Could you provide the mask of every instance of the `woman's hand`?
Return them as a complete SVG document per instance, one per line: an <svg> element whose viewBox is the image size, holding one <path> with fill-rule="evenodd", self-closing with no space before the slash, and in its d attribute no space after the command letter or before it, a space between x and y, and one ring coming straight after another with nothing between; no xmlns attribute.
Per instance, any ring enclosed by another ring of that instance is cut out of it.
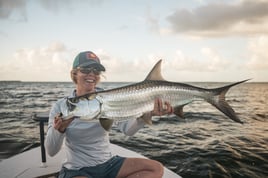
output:
<svg viewBox="0 0 268 178"><path fill-rule="evenodd" d="M151 115L154 116L160 116L168 114L172 114L174 111L173 107L171 106L169 102L165 101L164 104L162 100L158 98L159 99L155 99L154 106L154 108L152 112L151 110Z"/></svg>
<svg viewBox="0 0 268 178"><path fill-rule="evenodd" d="M155 99L154 104L154 109L152 111L144 113L141 117L142 120L146 123L150 125L152 124L152 119L151 121L152 116L160 116L170 114L172 114L174 111L173 107L171 106L169 102L165 101L164 103L164 105L162 100L158 98L159 99Z"/></svg>
<svg viewBox="0 0 268 178"><path fill-rule="evenodd" d="M54 128L59 131L59 132L64 133L69 124L72 122L74 118L73 117L65 120L63 120L62 115L62 113L59 113L54 119Z"/></svg>

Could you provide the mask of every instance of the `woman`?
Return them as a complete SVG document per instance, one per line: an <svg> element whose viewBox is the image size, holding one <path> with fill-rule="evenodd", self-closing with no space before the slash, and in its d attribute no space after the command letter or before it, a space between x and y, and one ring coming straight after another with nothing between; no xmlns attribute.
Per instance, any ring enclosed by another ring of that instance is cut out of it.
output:
<svg viewBox="0 0 268 178"><path fill-rule="evenodd" d="M130 178L134 177L149 178L159 178L163 176L163 167L161 163L153 160L141 158L126 158L112 155L109 144L109 133L103 129L99 123L95 122L88 122L78 119L71 118L63 120L63 116L67 116L69 111L67 101L70 98L83 95L87 93L100 90L96 86L100 80L100 76L101 72L105 71L105 67L100 62L99 58L92 51L86 51L78 54L74 60L71 75L72 80L76 84L76 88L70 96L59 100L55 103L50 112L48 128L46 140L46 150L50 156L54 156L61 148L65 137L66 159L63 164L59 176L61 178L73 177L116 178ZM168 102L164 103L160 100L156 98L153 111L146 113L141 118L133 119L119 123L118 126L123 133L131 136L144 126L144 119L151 119L152 116L157 115L171 114L173 109ZM92 108L98 107L92 101Z"/></svg>

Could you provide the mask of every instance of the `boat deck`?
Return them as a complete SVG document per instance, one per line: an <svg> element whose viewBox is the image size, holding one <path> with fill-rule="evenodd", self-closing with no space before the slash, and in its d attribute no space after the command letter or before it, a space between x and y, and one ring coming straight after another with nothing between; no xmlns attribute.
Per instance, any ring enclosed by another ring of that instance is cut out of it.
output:
<svg viewBox="0 0 268 178"><path fill-rule="evenodd" d="M31 178L36 177L41 178L55 177L61 168L61 163L65 157L64 148L56 155L53 157L47 156L47 163L42 163L40 152L41 148L38 147L22 153L0 162L0 177L13 178ZM145 157L135 152L127 149L126 149L117 145L111 144L112 151L114 155L118 155L128 157ZM182 178L170 170L166 168L165 169L163 178Z"/></svg>
<svg viewBox="0 0 268 178"><path fill-rule="evenodd" d="M44 144L44 125L48 120L48 113L39 113L38 115L34 115L33 119L39 122L40 130L40 138L41 146L27 151L14 156L8 159L4 160L0 162L0 177L3 178L52 178L56 177L58 173L61 168L62 163L65 157L65 151L63 146L59 153L57 153L54 157L50 157L50 156L46 154ZM124 148L114 144L111 144L112 155L119 155L125 157L139 157L146 158L138 153ZM163 178L182 178L180 176L170 170L166 168L164 170L164 174Z"/></svg>

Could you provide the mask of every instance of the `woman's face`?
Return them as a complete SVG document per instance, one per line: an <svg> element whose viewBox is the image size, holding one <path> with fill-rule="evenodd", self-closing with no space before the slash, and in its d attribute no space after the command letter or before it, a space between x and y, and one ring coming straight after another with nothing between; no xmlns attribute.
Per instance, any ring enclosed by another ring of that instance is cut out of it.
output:
<svg viewBox="0 0 268 178"><path fill-rule="evenodd" d="M79 68L76 76L77 82L77 95L82 95L90 92L94 92L96 84L100 81L100 74L101 72L94 68Z"/></svg>

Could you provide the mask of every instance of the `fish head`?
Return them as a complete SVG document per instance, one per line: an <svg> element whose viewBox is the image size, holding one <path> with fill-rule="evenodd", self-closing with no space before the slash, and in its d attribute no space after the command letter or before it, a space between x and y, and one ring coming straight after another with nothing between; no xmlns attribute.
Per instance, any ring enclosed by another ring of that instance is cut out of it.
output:
<svg viewBox="0 0 268 178"><path fill-rule="evenodd" d="M75 116L80 118L82 120L91 120L97 118L101 111L101 105L99 101L95 99L90 100L86 99L80 99L76 104L75 102L75 107L73 111L69 112L69 114L71 114Z"/></svg>

